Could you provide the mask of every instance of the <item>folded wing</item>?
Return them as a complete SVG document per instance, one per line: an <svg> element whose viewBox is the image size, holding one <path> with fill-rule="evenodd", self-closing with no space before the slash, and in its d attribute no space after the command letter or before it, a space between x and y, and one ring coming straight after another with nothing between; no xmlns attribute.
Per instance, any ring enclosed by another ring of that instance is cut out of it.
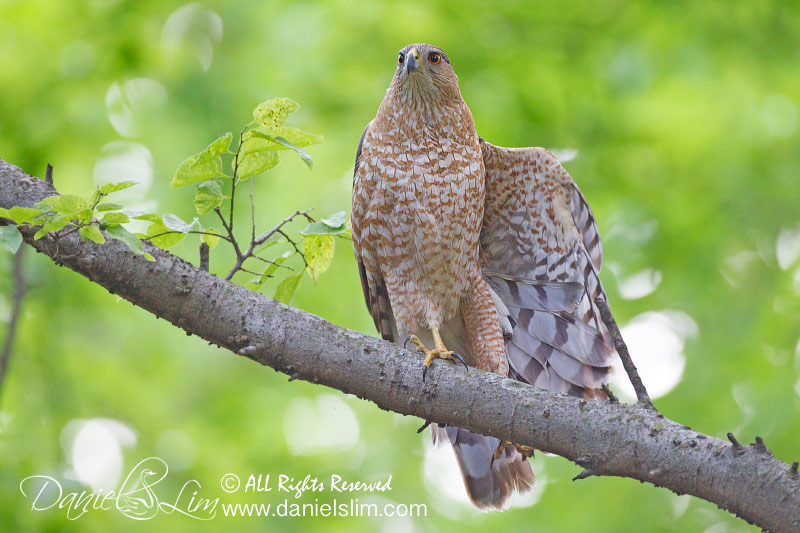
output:
<svg viewBox="0 0 800 533"><path fill-rule="evenodd" d="M602 248L594 217L581 191L553 155L543 148L506 148L495 146L482 140L481 144L486 168L486 201L484 222L481 237L481 257L484 276L497 297L495 301L507 337L506 346L512 376L541 388L588 398L605 397L600 387L608 381L614 346L593 300L604 293L598 275L602 261Z"/></svg>

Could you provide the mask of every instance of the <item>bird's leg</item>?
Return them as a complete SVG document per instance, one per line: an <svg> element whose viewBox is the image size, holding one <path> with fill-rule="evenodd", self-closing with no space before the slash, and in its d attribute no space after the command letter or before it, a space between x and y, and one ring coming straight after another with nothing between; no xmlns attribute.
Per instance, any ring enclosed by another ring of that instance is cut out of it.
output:
<svg viewBox="0 0 800 533"><path fill-rule="evenodd" d="M426 376L427 370L434 359L438 358L461 362L468 370L465 360L460 355L452 351L446 349L440 335L438 328L434 327L431 330L434 340L434 349L428 350L419 338L415 335L409 336L404 343L404 348L409 341L416 345L418 351L425 353L426 357L424 361L423 382Z"/></svg>
<svg viewBox="0 0 800 533"><path fill-rule="evenodd" d="M532 447L516 444L509 441L501 441L495 451L493 455L493 461L500 458L502 454L506 447L510 446L514 446L519 453L527 458L533 457L535 449Z"/></svg>

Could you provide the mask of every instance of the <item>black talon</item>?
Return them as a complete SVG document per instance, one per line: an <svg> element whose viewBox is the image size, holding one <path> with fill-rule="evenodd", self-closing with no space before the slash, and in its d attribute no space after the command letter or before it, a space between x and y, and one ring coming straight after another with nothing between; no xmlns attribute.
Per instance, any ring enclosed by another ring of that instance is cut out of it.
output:
<svg viewBox="0 0 800 533"><path fill-rule="evenodd" d="M428 368L429 367L424 365L423 370L423 382L425 382L427 370Z"/></svg>
<svg viewBox="0 0 800 533"><path fill-rule="evenodd" d="M407 347L407 343L411 340L411 336L408 336L404 341L403 346L405 350Z"/></svg>
<svg viewBox="0 0 800 533"><path fill-rule="evenodd" d="M462 363L467 371L468 371L468 367L464 359L460 355L455 352L452 352L452 356Z"/></svg>

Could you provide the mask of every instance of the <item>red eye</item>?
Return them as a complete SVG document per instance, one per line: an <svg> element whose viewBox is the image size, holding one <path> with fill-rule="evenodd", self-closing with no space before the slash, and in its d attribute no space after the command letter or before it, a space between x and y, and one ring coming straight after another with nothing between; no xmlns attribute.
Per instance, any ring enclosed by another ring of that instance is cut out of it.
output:
<svg viewBox="0 0 800 533"><path fill-rule="evenodd" d="M434 65L439 64L441 59L439 54L435 53L431 53L428 57L430 63Z"/></svg>

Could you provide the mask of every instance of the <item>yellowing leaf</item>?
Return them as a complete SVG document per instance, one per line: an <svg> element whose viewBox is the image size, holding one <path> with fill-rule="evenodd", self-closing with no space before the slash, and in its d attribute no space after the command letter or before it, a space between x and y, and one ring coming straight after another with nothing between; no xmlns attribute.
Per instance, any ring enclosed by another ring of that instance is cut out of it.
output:
<svg viewBox="0 0 800 533"><path fill-rule="evenodd" d="M314 281L329 268L333 258L335 247L335 241L332 235L315 235L307 235L303 240L303 253L305 257L307 265L306 270L310 275Z"/></svg>
<svg viewBox="0 0 800 533"><path fill-rule="evenodd" d="M102 244L106 242L105 238L102 233L97 226L93 225L84 226L79 229L79 233L83 241L84 240L90 240Z"/></svg>
<svg viewBox="0 0 800 533"><path fill-rule="evenodd" d="M126 223L130 221L130 219L128 215L124 213L118 212L107 212L103 217L103 222L108 223Z"/></svg>
<svg viewBox="0 0 800 533"><path fill-rule="evenodd" d="M164 249L168 248L176 244L185 238L187 234L168 229L163 225L157 222L155 222L148 227L146 234L146 238L155 245Z"/></svg>
<svg viewBox="0 0 800 533"><path fill-rule="evenodd" d="M171 187L175 188L223 176L220 153L221 154L227 151L232 139L232 134L228 133L213 142L203 151L184 160L175 174L171 182Z"/></svg>
<svg viewBox="0 0 800 533"><path fill-rule="evenodd" d="M134 181L122 181L124 182L110 183L106 184L100 187L99 190L102 194L107 195L111 193L131 187L138 183Z"/></svg>
<svg viewBox="0 0 800 533"><path fill-rule="evenodd" d="M211 248L215 248L220 240L219 233L216 229L212 228L207 229L203 230L208 233L212 233L215 235L211 235L204 233L201 237L201 241L207 244Z"/></svg>
<svg viewBox="0 0 800 533"><path fill-rule="evenodd" d="M208 213L218 206L219 206L223 199L222 191L220 185L215 181L211 180L202 183L198 185L194 201L197 213L201 215Z"/></svg>
<svg viewBox="0 0 800 533"><path fill-rule="evenodd" d="M15 206L8 210L8 214L4 216L13 220L18 224L28 223L36 225L35 217L46 212L46 210Z"/></svg>
<svg viewBox="0 0 800 533"><path fill-rule="evenodd" d="M269 151L269 152L260 151L246 155L240 161L237 175L239 179L244 179L249 178L264 172L276 166L279 162L279 157L277 153Z"/></svg>
<svg viewBox="0 0 800 533"><path fill-rule="evenodd" d="M299 108L299 104L288 98L282 97L273 99L263 102L256 107L253 112L254 121L268 128L277 128L283 125L289 114L293 113Z"/></svg>
<svg viewBox="0 0 800 533"><path fill-rule="evenodd" d="M291 276L283 280L278 286L274 295L274 299L283 303L288 304L296 291L302 278L303 274L301 272L300 274Z"/></svg>
<svg viewBox="0 0 800 533"><path fill-rule="evenodd" d="M34 239L37 240L41 238L50 232L57 231L72 223L71 222L71 217L68 215L63 215L53 219L42 226L37 232L34 236Z"/></svg>
<svg viewBox="0 0 800 533"><path fill-rule="evenodd" d="M44 206L49 206L52 211L64 214L72 213L90 207L86 199L76 195L70 194L65 194L63 195L56 195L43 199L39 205Z"/></svg>

